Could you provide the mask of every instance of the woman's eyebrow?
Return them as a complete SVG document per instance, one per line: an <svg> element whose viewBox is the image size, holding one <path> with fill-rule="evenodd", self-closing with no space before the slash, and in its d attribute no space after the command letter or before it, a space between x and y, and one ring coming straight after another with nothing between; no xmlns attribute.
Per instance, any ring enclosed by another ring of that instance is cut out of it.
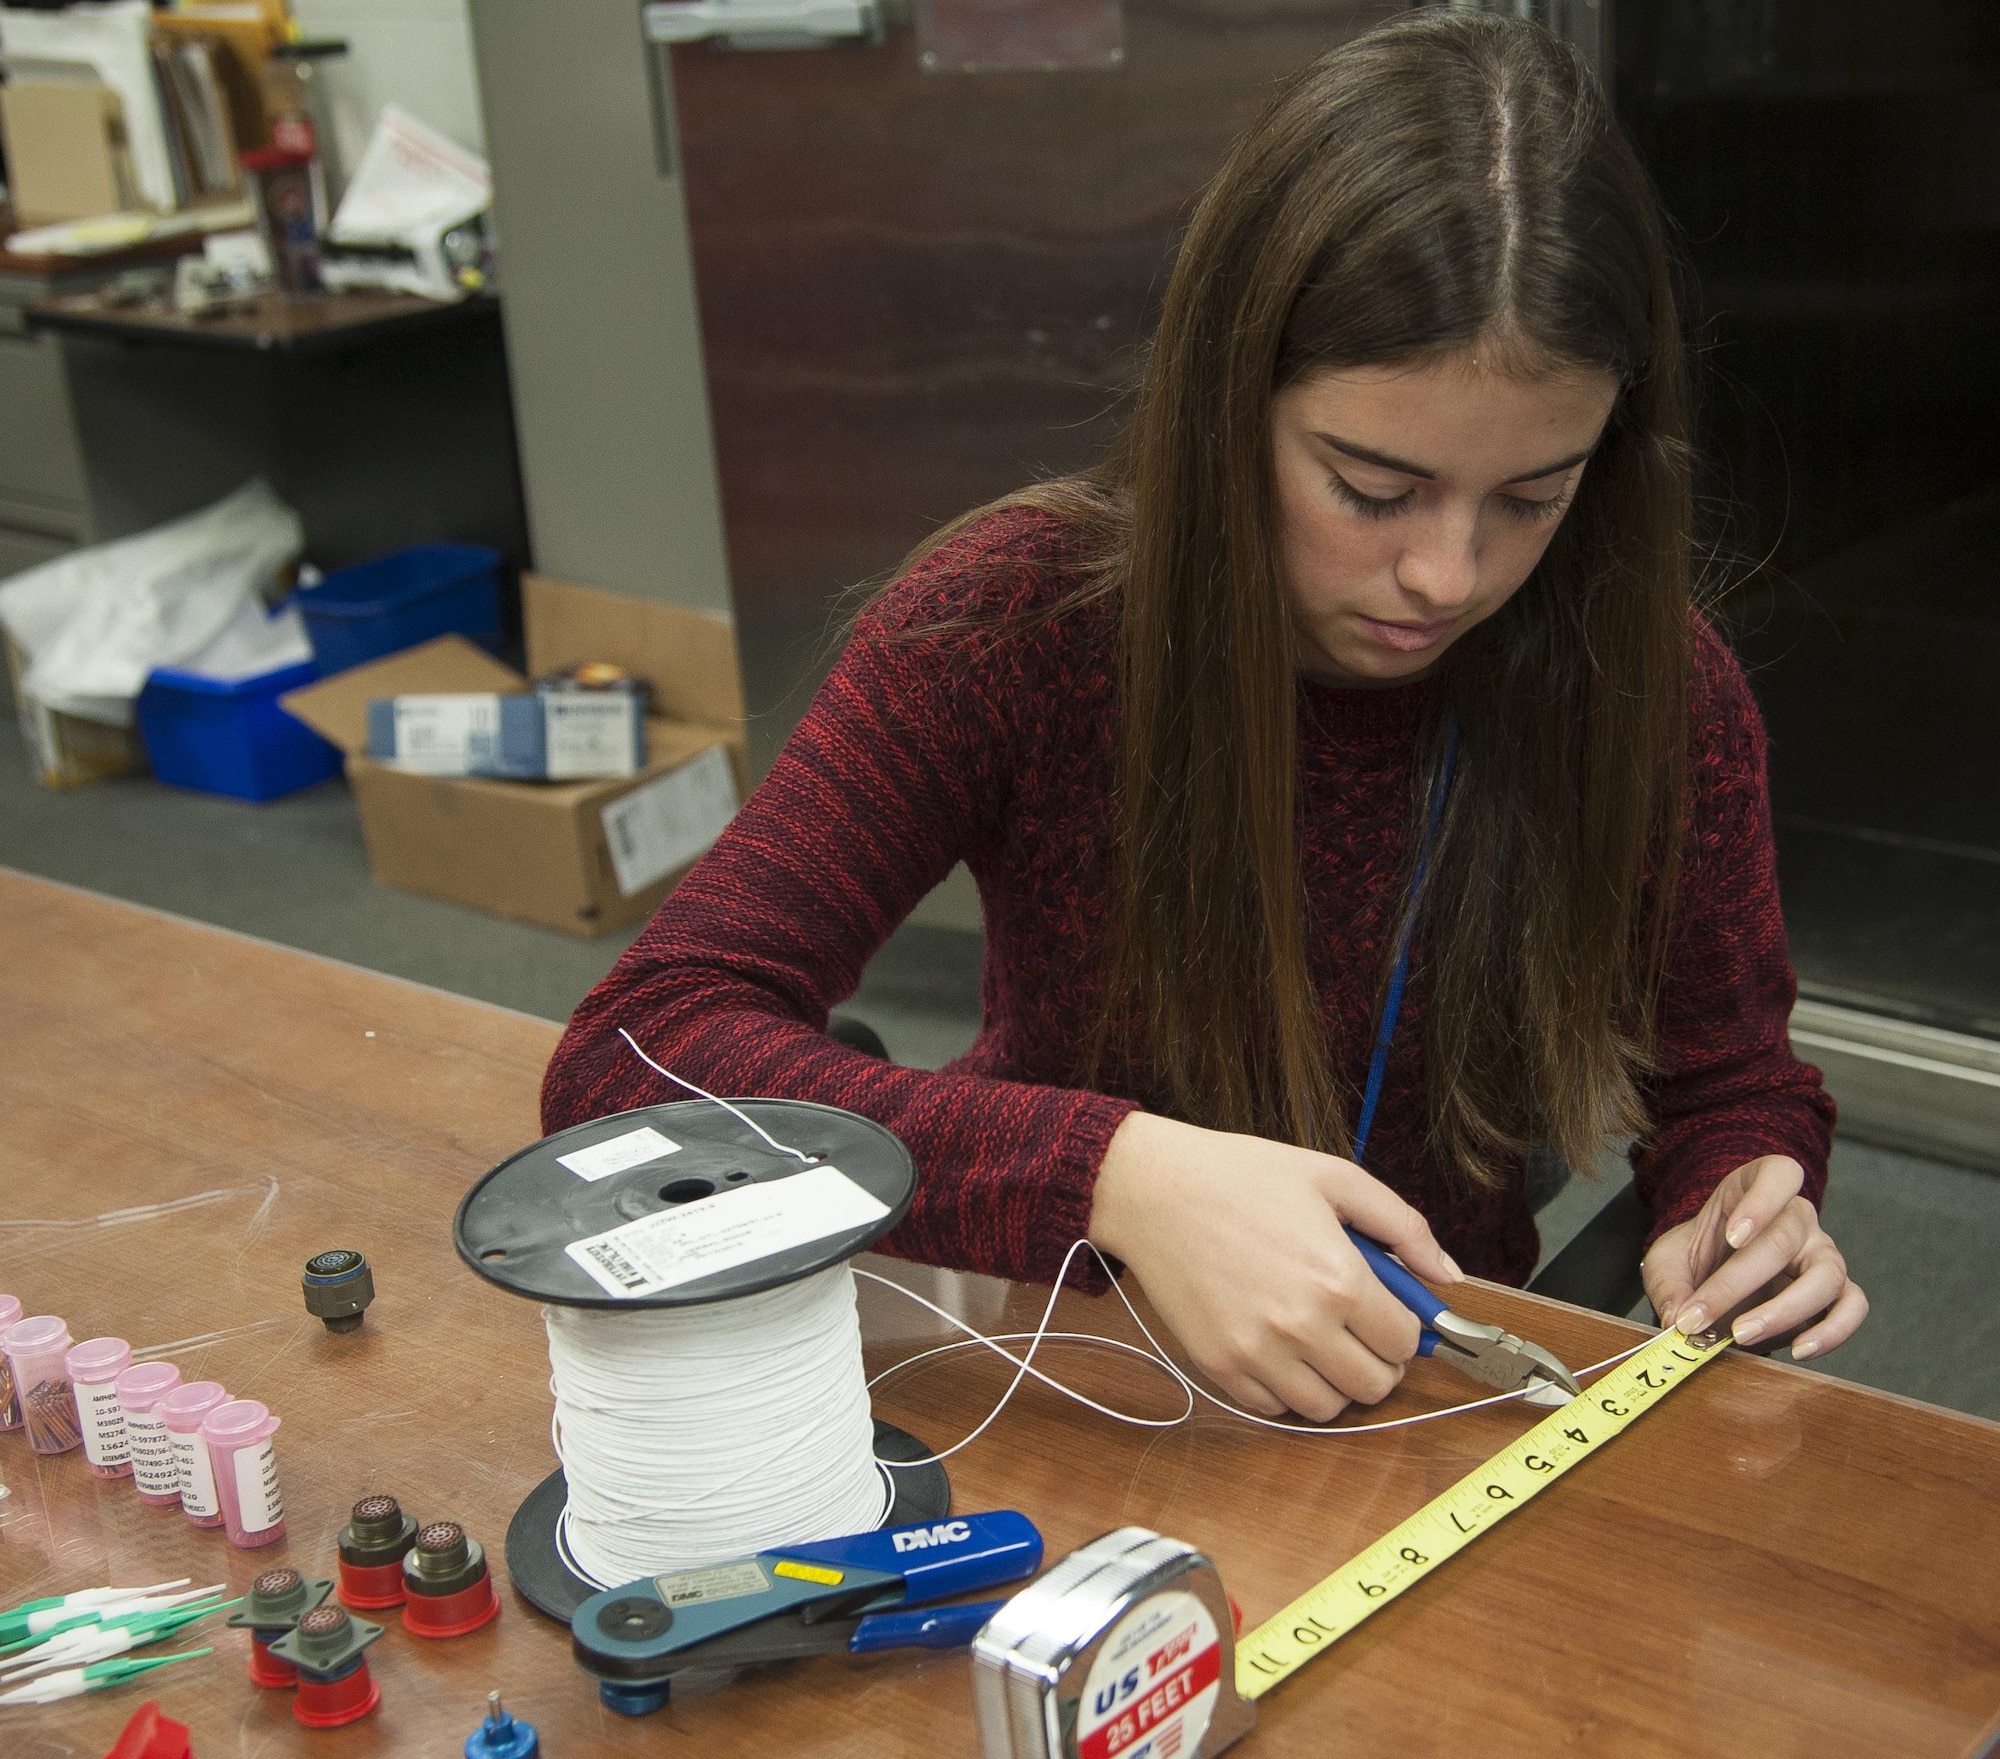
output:
<svg viewBox="0 0 2000 1759"><path fill-rule="evenodd" d="M1332 449L1361 462L1425 480L1434 480L1435 472L1417 464L1361 446L1328 433L1316 431L1311 435ZM1562 459L1505 480L1502 486L1533 481L1567 470L1587 460L1595 449L1594 445Z"/></svg>

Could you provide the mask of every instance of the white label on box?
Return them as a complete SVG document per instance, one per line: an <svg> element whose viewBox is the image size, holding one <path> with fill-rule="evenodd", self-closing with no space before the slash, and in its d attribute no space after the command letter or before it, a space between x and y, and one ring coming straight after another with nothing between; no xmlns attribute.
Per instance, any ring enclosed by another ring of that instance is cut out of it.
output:
<svg viewBox="0 0 2000 1759"><path fill-rule="evenodd" d="M491 767L498 751L500 710L498 694L403 695L393 699L396 766L419 773L449 776L465 775L477 767Z"/></svg>
<svg viewBox="0 0 2000 1759"><path fill-rule="evenodd" d="M601 816L620 893L629 897L694 860L712 844L727 825L739 803L727 749L716 745L681 767L635 789L603 807Z"/></svg>
<svg viewBox="0 0 2000 1759"><path fill-rule="evenodd" d="M267 1436L263 1441L237 1449L234 1456L234 1470L241 1530L247 1534L255 1534L276 1525L284 1517L272 1443Z"/></svg>
<svg viewBox="0 0 2000 1759"><path fill-rule="evenodd" d="M170 1431L171 1443L178 1468L178 1479L184 1512L190 1515L205 1518L220 1514L220 1509L209 1450L198 1433Z"/></svg>
<svg viewBox="0 0 2000 1759"><path fill-rule="evenodd" d="M822 1164L786 1178L746 1185L655 1214L568 1246L567 1253L611 1296L635 1299L875 1222L890 1212L887 1207L836 1168Z"/></svg>
<svg viewBox="0 0 2000 1759"><path fill-rule="evenodd" d="M74 1387L84 1453L87 1461L96 1466L115 1466L129 1461L130 1453L122 1408L113 1382L88 1383L77 1381Z"/></svg>
<svg viewBox="0 0 2000 1759"><path fill-rule="evenodd" d="M179 1493L178 1464L174 1457L168 1432L158 1409L147 1411L126 1411L125 1418L136 1488L147 1495L171 1496Z"/></svg>
<svg viewBox="0 0 2000 1759"><path fill-rule="evenodd" d="M557 1163L586 1181L594 1181L678 1152L681 1146L647 1125L557 1158Z"/></svg>
<svg viewBox="0 0 2000 1759"><path fill-rule="evenodd" d="M545 775L554 781L630 775L638 772L640 702L636 697L621 693L542 692L545 739Z"/></svg>

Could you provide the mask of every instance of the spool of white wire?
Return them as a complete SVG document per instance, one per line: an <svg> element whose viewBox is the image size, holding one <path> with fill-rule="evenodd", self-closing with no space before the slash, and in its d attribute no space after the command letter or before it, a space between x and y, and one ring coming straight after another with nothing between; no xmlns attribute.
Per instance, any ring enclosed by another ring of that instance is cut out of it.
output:
<svg viewBox="0 0 2000 1759"><path fill-rule="evenodd" d="M605 1588L673 1570L733 1560L772 1547L869 1529L885 1519L893 1493L876 1459L852 1274L844 1263L783 1286L705 1306L615 1313L561 1306L544 1307L553 1375L556 1441L569 1489L558 1543L578 1576Z"/></svg>

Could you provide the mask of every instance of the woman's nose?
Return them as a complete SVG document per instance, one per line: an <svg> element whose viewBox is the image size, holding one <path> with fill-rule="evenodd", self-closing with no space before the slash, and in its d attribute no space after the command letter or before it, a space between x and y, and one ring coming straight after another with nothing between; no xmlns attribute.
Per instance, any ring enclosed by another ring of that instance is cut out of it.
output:
<svg viewBox="0 0 2000 1759"><path fill-rule="evenodd" d="M1476 592L1478 575L1477 514L1460 514L1446 510L1431 516L1410 532L1410 540L1398 560L1396 575L1399 585L1433 609L1447 614L1463 607Z"/></svg>

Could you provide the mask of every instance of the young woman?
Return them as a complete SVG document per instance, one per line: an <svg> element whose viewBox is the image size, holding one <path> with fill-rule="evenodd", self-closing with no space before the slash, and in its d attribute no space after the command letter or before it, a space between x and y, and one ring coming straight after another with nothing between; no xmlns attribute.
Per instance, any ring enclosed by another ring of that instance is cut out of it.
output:
<svg viewBox="0 0 2000 1759"><path fill-rule="evenodd" d="M1634 1134L1637 1188L1657 1219L1643 1274L1661 1318L1691 1331L1733 1316L1737 1339L1824 1353L1856 1329L1867 1303L1817 1221L1834 1106L1787 1044L1794 989L1777 898L1760 721L1740 669L1691 603L1687 385L1662 223L1645 178L1581 63L1539 28L1478 14L1430 12L1353 40L1289 82L1235 150L1192 220L1124 442L1099 472L1016 495L942 532L874 604L769 777L571 1022L543 1091L547 1129L677 1095L615 1036L623 1025L661 1062L712 1090L817 1099L876 1117L910 1146L921 1181L892 1248L936 1263L1046 1281L1080 1237L1129 1267L1195 1362L1247 1407L1320 1419L1395 1387L1419 1330L1352 1249L1342 1221L1386 1243L1427 1280L1525 1279L1538 1255L1523 1158L1539 1144L1586 1168L1608 1136ZM959 859L979 882L986 934L983 1029L970 1053L937 1074L889 1066L831 1043L823 1027L884 938ZM1375 1103L1363 1092L1386 1011L1395 1021Z"/></svg>

